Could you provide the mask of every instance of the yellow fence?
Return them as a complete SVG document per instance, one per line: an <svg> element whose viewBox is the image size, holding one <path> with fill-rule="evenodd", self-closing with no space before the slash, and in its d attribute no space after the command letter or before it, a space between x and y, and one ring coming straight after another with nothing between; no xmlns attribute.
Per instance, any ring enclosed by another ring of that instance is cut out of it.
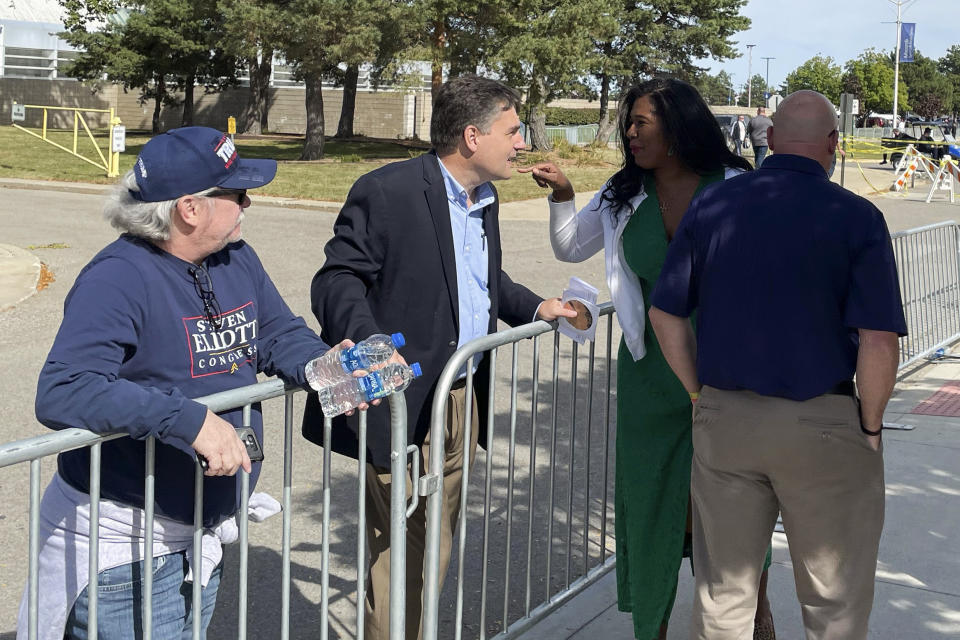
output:
<svg viewBox="0 0 960 640"><path fill-rule="evenodd" d="M854 136L846 136L844 151L851 157L861 156L875 157L884 154L890 155L898 153L903 155L908 145L927 145L931 148L947 147L950 143L946 141L933 141L902 138L873 138Z"/></svg>
<svg viewBox="0 0 960 640"><path fill-rule="evenodd" d="M36 105L15 105L15 109L37 109L42 110L42 126L40 134L15 123L12 126L30 135L38 138L92 165L104 170L108 177L119 177L119 154L122 149L124 132L120 119L116 117L114 108L106 109L94 109ZM48 137L48 111L72 111L74 116L73 121L73 138L72 149L67 147L52 140ZM109 135L107 148L102 150L87 123L82 113L102 113L109 114ZM96 152L99 161L87 157L78 152L81 125Z"/></svg>

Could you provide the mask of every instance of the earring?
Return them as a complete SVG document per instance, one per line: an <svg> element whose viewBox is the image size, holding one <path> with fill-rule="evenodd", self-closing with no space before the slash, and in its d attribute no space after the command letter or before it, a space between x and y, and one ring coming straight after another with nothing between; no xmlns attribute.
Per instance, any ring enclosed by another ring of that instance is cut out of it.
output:
<svg viewBox="0 0 960 640"><path fill-rule="evenodd" d="M675 150L673 146L672 146L668 148L667 154L668 156L672 156L675 154Z"/></svg>

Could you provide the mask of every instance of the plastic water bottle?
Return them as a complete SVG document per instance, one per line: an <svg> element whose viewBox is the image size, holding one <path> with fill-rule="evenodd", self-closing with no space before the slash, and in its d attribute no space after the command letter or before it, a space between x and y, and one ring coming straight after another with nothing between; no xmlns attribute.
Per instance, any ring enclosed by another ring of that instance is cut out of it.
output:
<svg viewBox="0 0 960 640"><path fill-rule="evenodd" d="M309 362L305 368L306 379L313 389L318 391L335 383L351 378L354 371L361 369L368 370L389 360L397 349L406 345L403 333L395 333L391 335L375 334L347 349L337 350L332 349L325 354Z"/></svg>
<svg viewBox="0 0 960 640"><path fill-rule="evenodd" d="M352 377L318 389L318 394L324 416L331 418L355 408L364 402L370 402L406 388L414 378L422 374L419 363L414 363L409 366L398 363L391 363L363 377Z"/></svg>

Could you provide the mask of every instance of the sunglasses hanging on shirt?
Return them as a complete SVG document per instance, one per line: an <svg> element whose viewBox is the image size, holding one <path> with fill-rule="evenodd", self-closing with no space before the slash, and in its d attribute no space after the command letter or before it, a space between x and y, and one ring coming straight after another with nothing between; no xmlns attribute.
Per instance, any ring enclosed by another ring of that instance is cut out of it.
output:
<svg viewBox="0 0 960 640"><path fill-rule="evenodd" d="M218 331L222 328L222 312L214 293L212 282L210 275L204 267L200 266L197 266L187 269L194 281L194 287L203 304L205 318L214 329Z"/></svg>

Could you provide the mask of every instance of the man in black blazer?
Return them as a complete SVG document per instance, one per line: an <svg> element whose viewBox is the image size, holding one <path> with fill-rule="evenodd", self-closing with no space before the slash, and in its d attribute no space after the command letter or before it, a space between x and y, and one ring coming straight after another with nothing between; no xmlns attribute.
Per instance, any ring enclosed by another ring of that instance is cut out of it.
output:
<svg viewBox="0 0 960 640"><path fill-rule="evenodd" d="M510 279L502 269L497 194L490 181L510 178L516 153L525 147L517 113L518 93L496 81L471 75L452 79L441 88L433 108L431 123L432 151L419 157L387 165L361 177L353 186L334 226L334 236L325 247L326 261L312 281L311 305L322 327L322 337L332 344L345 335L361 339L375 333L401 332L406 336L405 358L420 362L424 374L405 391L408 413L408 442L421 446L421 460L428 460L430 411L437 380L447 360L468 340L496 331L498 317L510 325L577 314L563 308L558 297L545 300ZM389 411L385 406L368 412L367 532L371 555L364 627L366 637L375 640L388 638L390 457ZM459 506L463 443L464 381L462 377L450 392L446 430L440 576L445 575ZM423 501L408 521L406 639L417 640L420 628L423 558L426 526ZM336 418L332 436L333 451L358 458L357 418ZM322 445L322 415L316 395L309 395L302 430L308 440ZM490 370L483 360L474 378L477 391L486 389ZM479 433L478 404L474 394L471 461Z"/></svg>

